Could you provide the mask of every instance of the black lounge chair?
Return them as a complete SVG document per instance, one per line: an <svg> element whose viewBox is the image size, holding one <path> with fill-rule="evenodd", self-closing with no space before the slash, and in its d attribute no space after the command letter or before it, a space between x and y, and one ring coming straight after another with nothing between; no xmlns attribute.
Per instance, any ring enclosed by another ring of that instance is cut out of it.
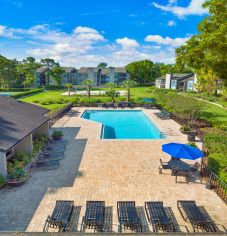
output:
<svg viewBox="0 0 227 236"><path fill-rule="evenodd" d="M190 222L193 228L194 232L198 232L200 230L204 232L218 232L220 231L215 223L203 207L198 207L195 202L196 201L187 201L179 200L181 201L177 201L177 205L180 212L184 220Z"/></svg>
<svg viewBox="0 0 227 236"><path fill-rule="evenodd" d="M148 220L152 225L154 233L155 232L159 232L157 231L161 230L164 232L175 232L179 231L178 228L179 227L176 227L170 218L167 214L164 208L163 203L164 202L145 202L145 208L148 219Z"/></svg>
<svg viewBox="0 0 227 236"><path fill-rule="evenodd" d="M95 229L101 231L103 230L105 213L105 202L103 201L87 201L86 206L86 210L84 219L84 223L86 228L90 228Z"/></svg>
<svg viewBox="0 0 227 236"><path fill-rule="evenodd" d="M55 149L51 149L53 150L45 150L43 151L43 155L58 155L56 156L64 155L65 150Z"/></svg>
<svg viewBox="0 0 227 236"><path fill-rule="evenodd" d="M168 162L163 162L161 158L160 160L159 173L159 174L163 174L162 173L163 168L165 170L170 170L171 169L169 165L168 166Z"/></svg>
<svg viewBox="0 0 227 236"><path fill-rule="evenodd" d="M67 145L67 141L65 140L66 141L60 140L62 141L51 141L51 142L47 144L46 148L54 148L52 147L65 148Z"/></svg>
<svg viewBox="0 0 227 236"><path fill-rule="evenodd" d="M161 119L170 119L171 117L171 113L167 112L169 111L163 110L160 112L154 114Z"/></svg>
<svg viewBox="0 0 227 236"><path fill-rule="evenodd" d="M71 215L73 211L74 201L63 201L58 200L56 203L55 207L51 216L48 216L47 220L46 218L46 222L43 229L43 232L48 232L48 228L57 228L58 230L63 232L66 231L70 221Z"/></svg>
<svg viewBox="0 0 227 236"><path fill-rule="evenodd" d="M59 168L60 162L59 160L50 160L46 161L39 161L36 163L36 167L41 168L44 170L53 170Z"/></svg>
<svg viewBox="0 0 227 236"><path fill-rule="evenodd" d="M112 103L107 103L106 106L106 108L114 108L115 110L116 106L115 103L111 102Z"/></svg>
<svg viewBox="0 0 227 236"><path fill-rule="evenodd" d="M44 149L44 151L48 151L51 152L49 151L58 152L64 152L66 148L65 146L48 146Z"/></svg>
<svg viewBox="0 0 227 236"><path fill-rule="evenodd" d="M62 160L64 157L64 152L62 153L58 153L44 154L40 154L40 159L43 160L41 159L56 160Z"/></svg>
<svg viewBox="0 0 227 236"><path fill-rule="evenodd" d="M144 104L144 106L142 106L146 109L149 109L154 108L154 104L152 103L147 103L149 104Z"/></svg>
<svg viewBox="0 0 227 236"><path fill-rule="evenodd" d="M141 233L142 229L138 215L136 209L135 202L133 201L119 201L121 202L117 202L117 206L118 218L120 225L120 232L122 232L122 225L124 229L129 229L134 231L138 231L138 229Z"/></svg>

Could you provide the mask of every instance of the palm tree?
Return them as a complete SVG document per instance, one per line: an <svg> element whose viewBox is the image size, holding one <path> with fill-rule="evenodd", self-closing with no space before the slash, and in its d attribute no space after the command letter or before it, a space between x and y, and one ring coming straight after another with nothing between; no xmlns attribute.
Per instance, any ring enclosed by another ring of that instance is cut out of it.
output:
<svg viewBox="0 0 227 236"><path fill-rule="evenodd" d="M87 85L87 91L89 99L90 99L91 95L90 93L92 85L92 81L88 79L86 80L84 80L83 83L86 87Z"/></svg>
<svg viewBox="0 0 227 236"><path fill-rule="evenodd" d="M113 104L115 101L115 97L119 96L118 95L118 92L114 89L116 86L116 84L111 82L109 82L105 85L108 87L109 87L109 91L106 92L106 95L111 97Z"/></svg>
<svg viewBox="0 0 227 236"><path fill-rule="evenodd" d="M130 88L131 90L131 88L136 86L136 82L132 80L126 80L122 82L122 86L127 89L127 94L126 101L129 102L130 102L131 94Z"/></svg>
<svg viewBox="0 0 227 236"><path fill-rule="evenodd" d="M68 83L65 85L68 90L68 94L70 97L71 88L72 90L73 86L71 83Z"/></svg>

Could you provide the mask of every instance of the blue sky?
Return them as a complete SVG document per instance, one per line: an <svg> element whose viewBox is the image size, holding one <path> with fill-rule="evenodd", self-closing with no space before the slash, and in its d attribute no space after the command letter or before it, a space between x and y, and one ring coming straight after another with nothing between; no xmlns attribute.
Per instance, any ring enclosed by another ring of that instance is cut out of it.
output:
<svg viewBox="0 0 227 236"><path fill-rule="evenodd" d="M207 14L207 10L200 7L205 0L116 0L112 1L102 0L85 0L81 1L71 0L41 0L37 1L25 0L0 0L0 53L8 57L21 59L28 56L33 56L38 59L46 57L50 57L55 59L65 66L96 66L99 62L104 61L113 66L121 66L137 60L149 59L156 62L173 63L175 58L174 52L175 48L183 44L189 37L197 32L197 25L203 18Z"/></svg>

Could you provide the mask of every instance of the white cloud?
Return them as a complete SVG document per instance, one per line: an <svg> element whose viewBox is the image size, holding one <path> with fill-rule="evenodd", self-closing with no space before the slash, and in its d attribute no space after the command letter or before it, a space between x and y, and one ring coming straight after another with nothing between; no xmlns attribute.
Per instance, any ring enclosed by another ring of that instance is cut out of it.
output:
<svg viewBox="0 0 227 236"><path fill-rule="evenodd" d="M116 39L116 43L122 46L124 49L133 48L139 47L139 44L136 40L127 38L128 37L126 37L122 38Z"/></svg>
<svg viewBox="0 0 227 236"><path fill-rule="evenodd" d="M203 15L208 13L208 10L203 8L202 9L202 4L206 1L204 0L191 0L191 1L187 7L181 7L174 4L176 2L171 0L167 5L161 5L155 2L152 3L153 6L164 11L173 13L175 15L180 18L183 18L188 15Z"/></svg>
<svg viewBox="0 0 227 236"><path fill-rule="evenodd" d="M178 47L184 44L189 38L175 38L165 37L165 38L159 35L148 35L145 39L146 42L150 42L155 43L161 45L166 45L174 47Z"/></svg>
<svg viewBox="0 0 227 236"><path fill-rule="evenodd" d="M176 22L173 20L169 20L171 21L168 21L167 25L171 27L172 26L176 25Z"/></svg>
<svg viewBox="0 0 227 236"><path fill-rule="evenodd" d="M126 37L116 39L114 42L110 42L104 37L102 33L93 28L78 26L74 28L71 32L65 32L60 29L47 24L43 24L41 25L36 25L27 29L17 28L11 28L6 26L0 25L0 50L7 57L20 59L29 56L34 56L37 60L48 57L56 60L63 66L74 66L78 68L82 66L95 66L102 61L106 61L110 66L123 66L133 61L149 59L155 62L174 63L174 50L170 51L167 47L171 47L171 43L167 44L168 43L163 44L157 43L157 37L154 45L148 44L146 43L140 44L134 39ZM178 44L178 39L172 39L172 41L170 40L174 45ZM151 39L148 35L147 42L150 42Z"/></svg>

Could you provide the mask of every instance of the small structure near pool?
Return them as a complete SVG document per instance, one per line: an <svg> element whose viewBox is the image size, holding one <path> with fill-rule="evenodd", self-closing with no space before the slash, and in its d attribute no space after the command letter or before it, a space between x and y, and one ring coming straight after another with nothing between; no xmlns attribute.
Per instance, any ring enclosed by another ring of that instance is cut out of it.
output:
<svg viewBox="0 0 227 236"><path fill-rule="evenodd" d="M22 102L9 97L2 96L0 100L0 163L0 174L6 177L7 175L7 160L13 156L15 152L20 150L24 151L28 153L32 153L33 149L33 139L36 134L42 134L49 135L49 121L50 119L47 114L50 110L39 107L35 105Z"/></svg>

